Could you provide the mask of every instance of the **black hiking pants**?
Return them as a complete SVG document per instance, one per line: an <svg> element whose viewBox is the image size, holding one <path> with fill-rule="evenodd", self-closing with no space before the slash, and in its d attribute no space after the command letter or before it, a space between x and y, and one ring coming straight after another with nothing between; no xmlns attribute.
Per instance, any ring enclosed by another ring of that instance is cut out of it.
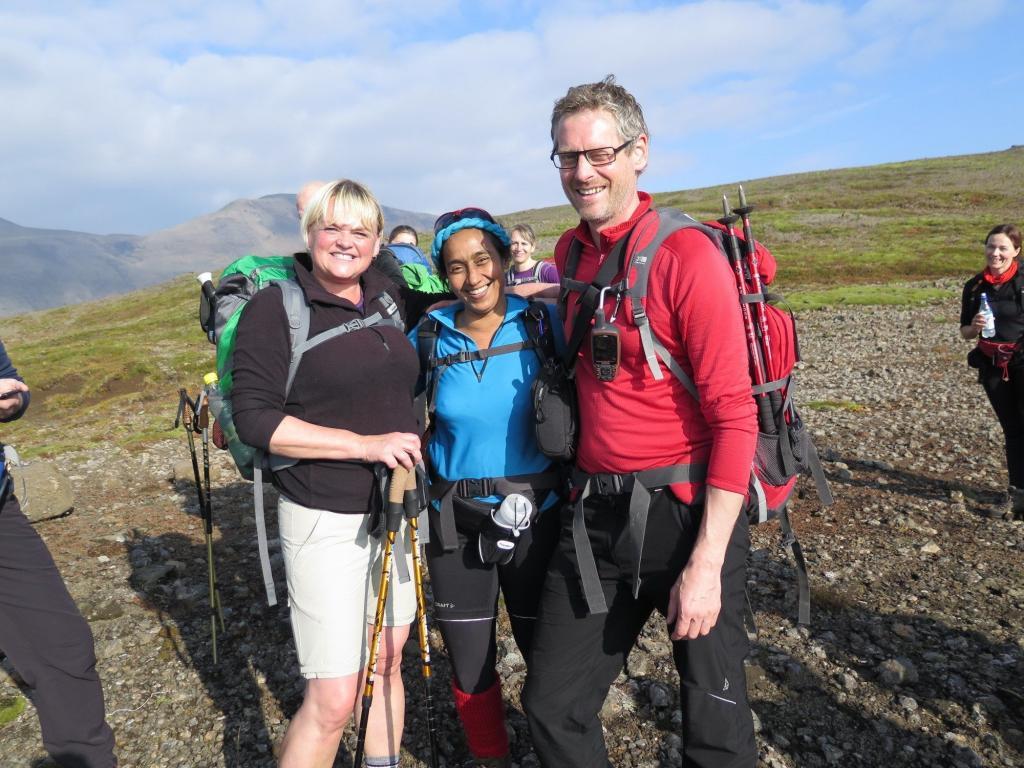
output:
<svg viewBox="0 0 1024 768"><path fill-rule="evenodd" d="M1024 369L1010 367L1009 372L1009 381L1003 381L1000 369L986 362L979 372L979 378L998 419L1004 434L1006 461L1008 472L1009 484L1019 489L1024 489Z"/></svg>
<svg viewBox="0 0 1024 768"><path fill-rule="evenodd" d="M113 733L105 721L103 696L97 672L91 630L72 599L45 544L26 518L13 494L9 494L5 503L0 500L0 647L33 692L32 699L39 717L44 747L62 768L110 768L116 765Z"/></svg>
<svg viewBox="0 0 1024 768"><path fill-rule="evenodd" d="M588 614L580 583L571 525L572 506L563 511L561 539L547 574L522 701L537 754L544 768L605 768L609 761L598 716L612 682L618 675L652 611L667 612L669 591L688 560L700 523L702 508L682 504L668 491L653 491L640 570L641 584L638 599L632 596L633 559L627 534L629 494L590 496L584 503L585 521L609 611L605 614ZM747 698L744 663L750 645L743 625L746 563L749 546L748 522L742 513L729 542L722 573L722 607L716 627L705 637L673 642L673 658L681 680L683 764L686 768L754 768L758 759L752 719Z"/></svg>

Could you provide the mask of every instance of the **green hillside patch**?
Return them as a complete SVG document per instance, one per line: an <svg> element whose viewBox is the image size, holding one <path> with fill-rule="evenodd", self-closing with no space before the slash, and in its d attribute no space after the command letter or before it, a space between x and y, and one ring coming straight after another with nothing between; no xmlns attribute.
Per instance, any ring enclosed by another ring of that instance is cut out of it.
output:
<svg viewBox="0 0 1024 768"><path fill-rule="evenodd" d="M101 441L130 445L139 433L166 435L174 420L178 388L185 385L194 395L204 373L214 367L213 347L206 340L197 323L198 288L193 278L183 277L161 286L110 299L25 315L5 321L3 340L17 368L32 388L32 403L25 418L3 426L3 440L19 446L24 456L55 453Z"/></svg>
<svg viewBox="0 0 1024 768"><path fill-rule="evenodd" d="M846 305L865 306L891 305L914 306L934 303L948 305L958 299L950 288L912 286L889 284L887 285L852 285L818 289L795 290L786 294L784 304L795 311L808 310Z"/></svg>
<svg viewBox="0 0 1024 768"><path fill-rule="evenodd" d="M8 695L0 697L0 726L4 725L13 721L26 709L26 702L25 698L19 695Z"/></svg>
<svg viewBox="0 0 1024 768"><path fill-rule="evenodd" d="M859 412L865 410L864 406L852 401L842 400L820 400L816 401L810 401L802 404L802 407L812 410L821 411L836 410L840 410L852 412Z"/></svg>

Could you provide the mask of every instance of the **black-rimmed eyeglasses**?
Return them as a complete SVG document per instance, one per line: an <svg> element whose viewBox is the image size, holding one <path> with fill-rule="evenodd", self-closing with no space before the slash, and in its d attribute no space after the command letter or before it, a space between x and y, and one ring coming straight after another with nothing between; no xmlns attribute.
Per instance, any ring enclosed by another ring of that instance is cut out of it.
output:
<svg viewBox="0 0 1024 768"><path fill-rule="evenodd" d="M549 157L559 170L576 168L581 155L586 157L588 163L592 166L597 167L611 164L615 160L618 153L633 143L637 139L631 139L616 147L605 147L576 151L567 151L563 152L553 151Z"/></svg>

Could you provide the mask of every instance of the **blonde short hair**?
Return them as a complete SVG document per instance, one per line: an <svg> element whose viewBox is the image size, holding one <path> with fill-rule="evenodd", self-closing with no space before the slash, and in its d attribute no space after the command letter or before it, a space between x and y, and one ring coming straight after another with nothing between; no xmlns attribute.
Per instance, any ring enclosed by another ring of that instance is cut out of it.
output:
<svg viewBox="0 0 1024 768"><path fill-rule="evenodd" d="M332 221L347 215L353 216L375 236L380 236L384 228L384 219L381 206L369 189L360 183L349 179L341 179L327 183L319 189L307 205L300 223L300 232L307 247L310 247L310 233L328 221Z"/></svg>

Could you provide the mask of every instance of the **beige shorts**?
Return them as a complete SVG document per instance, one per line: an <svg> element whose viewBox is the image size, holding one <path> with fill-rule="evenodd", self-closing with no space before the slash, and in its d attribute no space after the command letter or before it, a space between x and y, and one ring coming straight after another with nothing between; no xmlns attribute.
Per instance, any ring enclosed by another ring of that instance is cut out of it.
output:
<svg viewBox="0 0 1024 768"><path fill-rule="evenodd" d="M367 662L367 624L372 625L375 617L384 542L368 535L368 515L345 514L307 508L281 496L278 507L281 547L285 565L291 620L301 674L307 678L343 677L358 672ZM397 566L393 561L384 620L385 626L401 626L413 622L416 608L415 588L412 580L400 584ZM404 520L399 535L410 575L412 571L411 553L407 526Z"/></svg>

